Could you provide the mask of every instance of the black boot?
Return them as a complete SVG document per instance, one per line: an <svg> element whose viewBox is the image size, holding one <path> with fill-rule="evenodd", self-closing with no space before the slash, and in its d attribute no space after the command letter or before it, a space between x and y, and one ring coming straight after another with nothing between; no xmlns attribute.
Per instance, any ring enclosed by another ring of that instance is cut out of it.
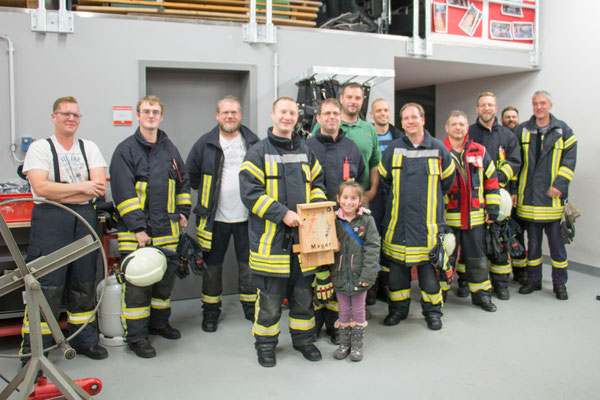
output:
<svg viewBox="0 0 600 400"><path fill-rule="evenodd" d="M458 287L456 293L457 297L465 298L469 296L470 293L468 287L468 283L465 281L459 280L458 285Z"/></svg>
<svg viewBox="0 0 600 400"><path fill-rule="evenodd" d="M425 315L425 319L427 323L427 327L431 330L440 330L442 327L441 315L436 314Z"/></svg>
<svg viewBox="0 0 600 400"><path fill-rule="evenodd" d="M391 312L383 319L383 324L387 326L391 326L398 325L401 321L406 319L408 315L398 312Z"/></svg>
<svg viewBox="0 0 600 400"><path fill-rule="evenodd" d="M216 332L218 324L218 318L216 315L210 314L205 314L203 318L202 325L202 330L206 332Z"/></svg>
<svg viewBox="0 0 600 400"><path fill-rule="evenodd" d="M179 330L170 326L168 323L167 326L163 328L159 329L149 327L149 334L152 335L158 335L170 340L176 340L181 338L181 334Z"/></svg>
<svg viewBox="0 0 600 400"><path fill-rule="evenodd" d="M562 300L566 300L568 299L568 295L567 291L566 286L565 284L554 284L553 287L553 291L555 294L557 299Z"/></svg>
<svg viewBox="0 0 600 400"><path fill-rule="evenodd" d="M257 349L258 362L261 366L266 367L272 367L276 365L276 357L275 352L276 346L273 344L263 344L257 346L256 351Z"/></svg>
<svg viewBox="0 0 600 400"><path fill-rule="evenodd" d="M504 284L498 284L493 287L493 291L496 295L499 300L507 300L511 297L510 296L507 286Z"/></svg>
<svg viewBox="0 0 600 400"><path fill-rule="evenodd" d="M339 334L340 336L338 329L334 328L326 328L326 332L327 334L330 338L331 343L335 345L339 345L340 343L340 339Z"/></svg>
<svg viewBox="0 0 600 400"><path fill-rule="evenodd" d="M478 306L485 311L490 312L494 312L498 309L497 308L492 302L490 296L481 296L481 298L477 299L478 300L472 299L472 303L477 306Z"/></svg>
<svg viewBox="0 0 600 400"><path fill-rule="evenodd" d="M150 343L148 339L144 339L138 341L132 342L128 342L128 346L138 357L145 358L152 358L156 356L156 351Z"/></svg>
<svg viewBox="0 0 600 400"><path fill-rule="evenodd" d="M91 359L98 360L104 359L108 357L108 351L102 346L98 344L96 344L96 345L90 348L86 349L78 349L80 348L75 349L77 354L83 355Z"/></svg>
<svg viewBox="0 0 600 400"><path fill-rule="evenodd" d="M539 282L529 282L525 285L520 287L519 289L519 293L522 294L529 294L535 292L533 291L538 291L542 289L541 281L537 281Z"/></svg>
<svg viewBox="0 0 600 400"><path fill-rule="evenodd" d="M310 343L305 343L294 345L293 344L293 348L298 351L302 354L304 358L310 361L318 361L322 359L321 353L317 347L312 343L308 342Z"/></svg>

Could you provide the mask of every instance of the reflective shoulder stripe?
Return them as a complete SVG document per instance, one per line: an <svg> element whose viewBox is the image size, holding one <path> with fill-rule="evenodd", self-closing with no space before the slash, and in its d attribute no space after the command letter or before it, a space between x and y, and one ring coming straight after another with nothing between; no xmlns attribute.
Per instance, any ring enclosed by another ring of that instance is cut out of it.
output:
<svg viewBox="0 0 600 400"><path fill-rule="evenodd" d="M385 178L386 176L387 178L387 171L384 167L381 161L380 162L378 166L378 171L381 176Z"/></svg>
<svg viewBox="0 0 600 400"><path fill-rule="evenodd" d="M420 158L439 157L439 150L437 149L418 150L414 150L402 148L394 148L394 155L398 154L404 156L408 158Z"/></svg>
<svg viewBox="0 0 600 400"><path fill-rule="evenodd" d="M303 153L296 154L285 154L281 155L277 154L265 154L264 156L266 162L274 162L287 164L292 163L299 163L303 162L308 163L308 158L307 154Z"/></svg>
<svg viewBox="0 0 600 400"><path fill-rule="evenodd" d="M314 163L310 172L311 176L311 182L313 181L315 177L319 175L322 171L322 167L318 160L315 160L315 163Z"/></svg>
<svg viewBox="0 0 600 400"><path fill-rule="evenodd" d="M564 142L564 148L566 149L568 148L577 142L577 139L574 135L572 136Z"/></svg>
<svg viewBox="0 0 600 400"><path fill-rule="evenodd" d="M264 185L265 181L264 180L264 172L251 162L247 160L242 163L241 169L240 167L240 172L245 171L246 171L250 173L254 176Z"/></svg>
<svg viewBox="0 0 600 400"><path fill-rule="evenodd" d="M485 172L485 175L488 179L492 177L492 176L495 171L495 167L493 162L490 162L488 167Z"/></svg>

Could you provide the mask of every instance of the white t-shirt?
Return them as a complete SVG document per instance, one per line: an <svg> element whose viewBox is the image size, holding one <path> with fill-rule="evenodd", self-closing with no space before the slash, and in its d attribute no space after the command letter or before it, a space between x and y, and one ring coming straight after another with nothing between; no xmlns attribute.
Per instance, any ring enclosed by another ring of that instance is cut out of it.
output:
<svg viewBox="0 0 600 400"><path fill-rule="evenodd" d="M224 156L224 161L220 185L219 201L215 217L215 221L230 223L234 223L247 221L248 217L248 211L241 201L239 186L239 172L246 153L245 143L241 134L238 134L234 139L229 140L220 135L219 140Z"/></svg>
<svg viewBox="0 0 600 400"><path fill-rule="evenodd" d="M85 161L81 153L80 146L76 137L70 150L64 149L53 134L51 138L56 149L60 171L60 178L62 182L71 183L77 183L88 180L89 178ZM24 174L30 170L37 169L48 171L48 180L54 182L54 165L52 153L50 146L46 139L41 139L33 142L30 146L26 154L23 169ZM107 168L107 164L95 143L91 141L83 139L85 151L88 163L89 169L101 167ZM33 196L37 197L32 187Z"/></svg>

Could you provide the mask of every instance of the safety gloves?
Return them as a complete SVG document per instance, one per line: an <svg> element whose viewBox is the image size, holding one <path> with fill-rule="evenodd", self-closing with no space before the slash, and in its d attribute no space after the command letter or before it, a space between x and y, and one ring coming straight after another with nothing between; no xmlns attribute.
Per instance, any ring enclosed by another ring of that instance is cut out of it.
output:
<svg viewBox="0 0 600 400"><path fill-rule="evenodd" d="M327 300L331 298L334 292L333 284L331 280L330 271L323 271L315 273L315 278L311 286L315 288L316 299L320 300Z"/></svg>

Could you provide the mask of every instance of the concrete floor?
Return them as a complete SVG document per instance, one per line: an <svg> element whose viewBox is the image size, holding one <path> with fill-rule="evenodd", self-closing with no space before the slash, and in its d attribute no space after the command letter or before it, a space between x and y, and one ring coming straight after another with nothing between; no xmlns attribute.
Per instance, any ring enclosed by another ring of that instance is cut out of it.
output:
<svg viewBox="0 0 600 400"><path fill-rule="evenodd" d="M292 349L285 312L275 368L262 368L257 364L249 322L244 320L237 296L226 296L218 330L215 334L201 331L201 302L197 300L174 301L171 323L182 331L183 339L171 342L158 336L152 339L158 353L157 358L146 360L138 358L125 347L109 347L110 358L95 362L79 355L73 360L63 360L55 350L49 357L73 379L96 377L103 381L103 389L96 399L256 399L365 398L380 399L394 397L411 399L600 399L600 301L595 300L600 291L600 277L570 271L569 301L556 301L552 292L549 267L545 264L543 290L526 296L517 293L518 284L511 282L509 301L494 300L499 310L495 313L487 313L471 305L470 299L455 298L453 289L444 308L443 329L437 332L428 331L421 315L419 301L413 301L409 318L393 328L380 324L387 313L387 305L381 301L369 308L373 315L365 337L365 359L359 363L333 360L334 347L322 336L317 343L323 354L323 360L315 363L304 360L300 353ZM0 372L10 380L17 373L19 362L13 359L0 358ZM16 353L19 343L17 339L1 338L0 353ZM412 298L418 299L418 288L413 284ZM0 381L0 391L6 384Z"/></svg>

